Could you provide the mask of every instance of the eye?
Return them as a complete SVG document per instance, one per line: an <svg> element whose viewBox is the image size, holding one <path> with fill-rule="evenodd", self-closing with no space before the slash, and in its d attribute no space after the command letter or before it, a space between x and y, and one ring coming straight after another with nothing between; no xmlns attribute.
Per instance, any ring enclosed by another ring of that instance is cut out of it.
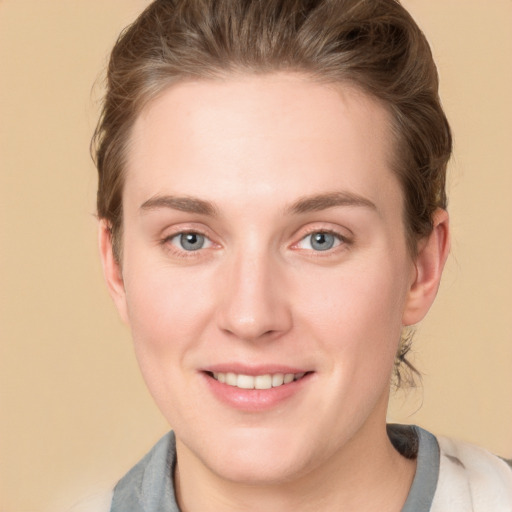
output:
<svg viewBox="0 0 512 512"><path fill-rule="evenodd" d="M198 251L198 250L210 247L212 243L207 237L199 233L195 232L188 232L186 233L180 233L171 237L170 240L171 244L180 249L188 252L193 251Z"/></svg>
<svg viewBox="0 0 512 512"><path fill-rule="evenodd" d="M303 249L318 251L326 251L331 249L341 244L343 240L341 236L333 233L321 231L311 233L302 239L297 245L298 248Z"/></svg>

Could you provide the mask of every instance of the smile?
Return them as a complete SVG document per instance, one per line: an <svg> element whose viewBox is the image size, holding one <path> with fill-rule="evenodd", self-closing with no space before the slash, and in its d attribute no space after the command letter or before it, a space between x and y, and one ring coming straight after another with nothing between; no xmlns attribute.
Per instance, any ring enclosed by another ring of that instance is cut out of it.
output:
<svg viewBox="0 0 512 512"><path fill-rule="evenodd" d="M279 387L301 379L303 378L306 373L281 373L257 375L255 376L232 373L214 372L210 374L217 381L226 385L243 389L269 389Z"/></svg>

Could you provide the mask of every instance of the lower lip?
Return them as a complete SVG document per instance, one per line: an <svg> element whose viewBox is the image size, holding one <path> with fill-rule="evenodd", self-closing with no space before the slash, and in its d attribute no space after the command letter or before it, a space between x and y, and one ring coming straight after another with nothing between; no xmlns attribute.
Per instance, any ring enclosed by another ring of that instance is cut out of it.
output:
<svg viewBox="0 0 512 512"><path fill-rule="evenodd" d="M300 392L310 380L313 374L307 374L300 379L274 388L266 389L243 389L220 382L215 379L207 373L203 373L205 381L209 388L216 398L233 408L243 411L254 412L269 410L280 405Z"/></svg>

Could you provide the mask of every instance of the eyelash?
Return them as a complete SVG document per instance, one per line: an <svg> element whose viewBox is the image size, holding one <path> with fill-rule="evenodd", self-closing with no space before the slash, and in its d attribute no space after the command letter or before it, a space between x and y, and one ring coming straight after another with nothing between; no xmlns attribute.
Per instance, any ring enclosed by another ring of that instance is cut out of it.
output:
<svg viewBox="0 0 512 512"><path fill-rule="evenodd" d="M168 251L172 252L174 256L182 258L198 257L204 250L216 245L206 233L197 229L183 229L185 230L175 232L163 238L160 242L161 245L166 247ZM349 248L353 241L333 229L317 228L309 230L298 241L291 245L291 248L301 250L298 245L312 235L319 234L332 235L337 240L338 244L325 250L302 249L315 255L315 257L326 257L332 254L341 248ZM173 242L173 240L184 235L198 235L204 238L210 245L207 247L202 247L196 250L188 250L178 248Z"/></svg>
<svg viewBox="0 0 512 512"><path fill-rule="evenodd" d="M179 231L175 232L163 238L160 242L161 245L165 247L168 251L173 253L174 256L182 258L191 258L199 256L199 253L203 253L204 246L196 250L190 250L188 251L182 248L178 248L177 246L173 244L173 240L179 237L187 235L198 235L205 238L206 241L213 246L214 243L207 234L200 230L196 229L186 229Z"/></svg>
<svg viewBox="0 0 512 512"><path fill-rule="evenodd" d="M314 228L305 233L300 239L300 240L292 245L292 248L298 248L297 246L306 239L312 235L319 234L332 235L339 243L333 247L325 250L302 249L314 254L316 258L317 257L325 257L333 254L333 252L336 252L342 248L348 248L352 244L352 240L336 231L331 229L319 228Z"/></svg>

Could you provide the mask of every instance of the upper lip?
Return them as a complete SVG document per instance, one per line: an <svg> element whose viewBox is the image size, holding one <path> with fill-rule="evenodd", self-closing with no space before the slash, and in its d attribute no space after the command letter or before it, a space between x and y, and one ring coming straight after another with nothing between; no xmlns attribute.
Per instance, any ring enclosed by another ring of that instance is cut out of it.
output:
<svg viewBox="0 0 512 512"><path fill-rule="evenodd" d="M293 374L306 373L311 371L311 369L302 367L277 364L267 364L249 365L241 363L237 363L223 363L210 365L202 369L204 372L219 373L232 373L253 376L282 373L283 374Z"/></svg>

